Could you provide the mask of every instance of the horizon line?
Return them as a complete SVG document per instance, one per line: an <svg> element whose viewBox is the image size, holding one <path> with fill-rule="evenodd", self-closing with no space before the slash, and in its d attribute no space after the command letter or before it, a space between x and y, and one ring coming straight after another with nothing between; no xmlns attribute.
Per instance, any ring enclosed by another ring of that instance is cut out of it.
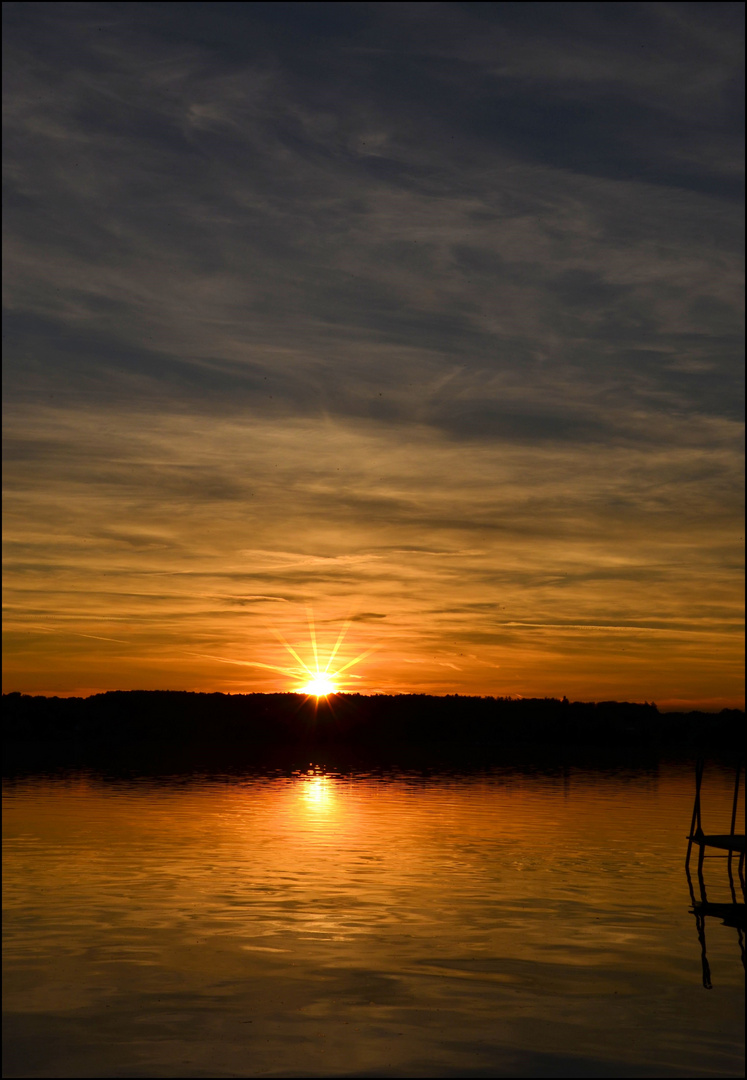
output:
<svg viewBox="0 0 747 1080"><path fill-rule="evenodd" d="M349 697L425 697L437 699L458 698L466 700L490 700L503 702L540 701L551 701L566 702L570 705L622 704L654 707L659 713L678 713L697 712L715 715L725 710L745 712L745 703L717 704L711 699L701 702L692 702L679 699L664 699L660 704L652 700L637 700L610 698L588 699L572 699L565 695L538 696L517 694L501 695L461 693L457 691L438 694L421 691L375 691L368 693L357 691L337 691L324 696L324 698ZM130 688L120 689L94 690L86 693L48 692L33 693L19 690L2 691L2 698L16 696L50 700L88 699L109 694L164 694L219 695L225 697L276 696L314 697L300 690L260 691L240 691Z"/></svg>

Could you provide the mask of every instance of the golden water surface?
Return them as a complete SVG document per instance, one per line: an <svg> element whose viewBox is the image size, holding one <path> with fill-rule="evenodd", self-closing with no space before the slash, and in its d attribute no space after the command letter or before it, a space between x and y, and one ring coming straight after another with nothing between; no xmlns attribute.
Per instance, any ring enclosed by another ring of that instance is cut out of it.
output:
<svg viewBox="0 0 747 1080"><path fill-rule="evenodd" d="M713 989L703 987L701 953L683 865L693 794L692 767L665 763L648 770L561 769L542 772L502 768L477 776L333 775L314 768L289 775L197 776L125 781L82 775L14 780L4 794L4 950L5 1076L89 1077L420 1076L739 1076L743 1070L743 969L737 930L707 919L706 939ZM704 825L728 832L733 775L713 765L706 773ZM725 860L706 863L710 900L729 900Z"/></svg>

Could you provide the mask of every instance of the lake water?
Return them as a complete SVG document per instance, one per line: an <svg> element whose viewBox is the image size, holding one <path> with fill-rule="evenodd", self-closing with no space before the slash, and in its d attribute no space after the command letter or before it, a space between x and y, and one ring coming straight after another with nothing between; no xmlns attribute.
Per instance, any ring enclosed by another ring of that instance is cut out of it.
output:
<svg viewBox="0 0 747 1080"><path fill-rule="evenodd" d="M713 989L704 989L701 955L683 864L693 796L693 768L673 762L646 769L502 769L466 776L333 775L314 768L290 775L200 776L119 780L76 775L10 781L4 795L5 1072L7 1077L364 1077L742 1076L744 971L737 931L709 918L705 935ZM734 775L713 765L706 774L703 802L705 831L728 831ZM730 900L725 860L707 861L708 900Z"/></svg>

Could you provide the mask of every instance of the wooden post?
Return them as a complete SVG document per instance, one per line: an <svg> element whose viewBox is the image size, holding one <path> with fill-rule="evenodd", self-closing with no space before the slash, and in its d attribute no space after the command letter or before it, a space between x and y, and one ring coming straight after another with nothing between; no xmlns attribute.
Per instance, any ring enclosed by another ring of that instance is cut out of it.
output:
<svg viewBox="0 0 747 1080"><path fill-rule="evenodd" d="M686 867L689 863L693 841L693 837L698 833L702 833L700 799L700 795L704 764L703 760L699 758L696 761L696 787L687 853L686 856ZM701 858L700 865L702 865L703 846L701 844L700 849Z"/></svg>
<svg viewBox="0 0 747 1080"><path fill-rule="evenodd" d="M741 761L739 761L736 767L736 771L734 793L731 820L730 836L733 837L735 834L736 819L738 804L739 787L740 783ZM734 852L730 849L728 853L728 860L729 872L731 876L731 866Z"/></svg>

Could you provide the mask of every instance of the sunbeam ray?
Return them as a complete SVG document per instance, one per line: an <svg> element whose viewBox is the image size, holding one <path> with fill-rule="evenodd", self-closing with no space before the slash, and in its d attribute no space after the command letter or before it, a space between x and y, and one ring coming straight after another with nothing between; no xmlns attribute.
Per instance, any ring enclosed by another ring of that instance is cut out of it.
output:
<svg viewBox="0 0 747 1080"><path fill-rule="evenodd" d="M344 624L336 643L331 653L324 671L325 674L329 672L329 668L345 637L350 624L350 619L347 619Z"/></svg>
<svg viewBox="0 0 747 1080"><path fill-rule="evenodd" d="M317 644L313 612L312 608L308 605L307 610L312 648L314 655L315 664L317 675L319 672L319 664Z"/></svg>
<svg viewBox="0 0 747 1080"><path fill-rule="evenodd" d="M333 676L336 677L346 670L359 662L367 656L374 652L377 646L374 646L349 662L339 669Z"/></svg>
<svg viewBox="0 0 747 1080"><path fill-rule="evenodd" d="M273 633L281 642L289 652L299 663L312 678L314 673L305 663L299 655L287 641L279 631L273 629Z"/></svg>

